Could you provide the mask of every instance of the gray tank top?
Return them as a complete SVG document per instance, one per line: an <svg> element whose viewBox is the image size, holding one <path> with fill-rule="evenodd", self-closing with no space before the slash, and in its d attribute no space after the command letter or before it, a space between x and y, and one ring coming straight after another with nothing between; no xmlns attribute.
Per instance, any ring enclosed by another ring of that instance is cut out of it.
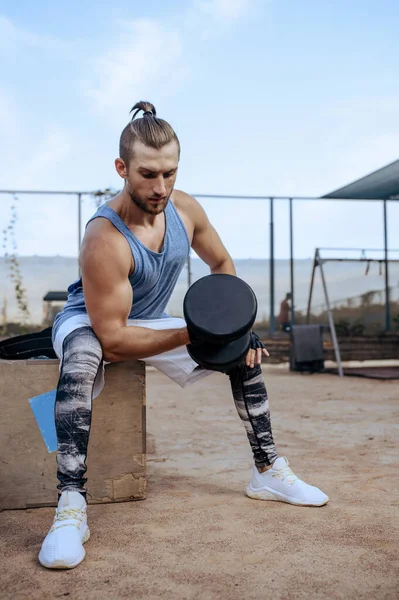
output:
<svg viewBox="0 0 399 600"><path fill-rule="evenodd" d="M89 221L99 217L107 218L114 226L128 241L134 260L134 272L128 277L134 292L134 299L128 319L150 319L166 317L165 309L190 252L190 244L186 229L172 202L168 201L165 211L166 226L163 247L161 252L154 252L143 244L129 229L115 211L106 205L101 206ZM61 312L56 316L53 326L53 341L60 326L70 317L78 314L87 313L82 286L82 277L68 287L68 299Z"/></svg>

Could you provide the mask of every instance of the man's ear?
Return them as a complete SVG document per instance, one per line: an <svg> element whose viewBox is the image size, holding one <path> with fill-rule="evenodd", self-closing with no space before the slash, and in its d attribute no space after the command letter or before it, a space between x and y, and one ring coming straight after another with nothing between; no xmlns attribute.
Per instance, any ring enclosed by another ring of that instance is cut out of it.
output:
<svg viewBox="0 0 399 600"><path fill-rule="evenodd" d="M116 158L115 161L115 167L118 174L119 174L121 178L126 179L127 177L127 168L124 161L120 158Z"/></svg>

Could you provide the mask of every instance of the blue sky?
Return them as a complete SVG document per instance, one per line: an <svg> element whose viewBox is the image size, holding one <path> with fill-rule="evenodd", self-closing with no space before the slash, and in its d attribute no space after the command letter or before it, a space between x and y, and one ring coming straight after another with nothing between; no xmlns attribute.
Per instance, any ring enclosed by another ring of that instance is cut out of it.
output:
<svg viewBox="0 0 399 600"><path fill-rule="evenodd" d="M140 99L149 99L177 131L183 148L177 187L191 193L275 195L317 195L325 193L399 158L398 1L392 0L369 1L263 0L112 1L102 3L86 0L52 3L21 0L13 4L0 1L0 156L1 162L0 189L29 189L92 190L108 187L119 188L121 181L113 168L120 132L128 120L130 107ZM295 252L298 257L312 256L315 246L382 247L382 208L379 204L362 203L300 202L295 209ZM17 237L19 254L76 254L76 210L73 201L64 198L20 197ZM267 203L208 200L202 202L233 257L264 257L268 255L268 208ZM276 206L276 252L279 257L288 256L288 205L284 202ZM389 246L395 247L395 223L399 217L399 203L389 205ZM0 195L0 228L8 223L10 199ZM85 198L83 217L86 221L94 211L94 202Z"/></svg>

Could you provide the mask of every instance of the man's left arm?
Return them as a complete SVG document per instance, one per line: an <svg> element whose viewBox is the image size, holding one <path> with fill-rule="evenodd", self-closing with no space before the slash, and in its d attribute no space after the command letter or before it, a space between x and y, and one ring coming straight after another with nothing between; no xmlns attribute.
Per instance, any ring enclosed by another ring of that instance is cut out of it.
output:
<svg viewBox="0 0 399 600"><path fill-rule="evenodd" d="M192 248L197 254L210 268L212 274L220 273L236 276L236 270L232 258L223 244L217 232L210 222L204 210L196 200L192 198L191 211L192 222L194 227L193 231ZM262 355L269 356L269 354L256 334L252 333L251 346L246 358L246 365L251 368L262 362Z"/></svg>
<svg viewBox="0 0 399 600"><path fill-rule="evenodd" d="M228 274L236 276L236 270L232 259L222 242L217 232L210 222L204 210L196 200L192 199L190 214L193 225L193 236L191 245L193 249L197 254L210 268L212 274Z"/></svg>

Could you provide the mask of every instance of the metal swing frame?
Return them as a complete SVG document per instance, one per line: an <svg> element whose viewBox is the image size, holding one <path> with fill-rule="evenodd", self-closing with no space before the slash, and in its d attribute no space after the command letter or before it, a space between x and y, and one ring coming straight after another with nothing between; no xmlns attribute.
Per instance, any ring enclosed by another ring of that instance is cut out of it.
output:
<svg viewBox="0 0 399 600"><path fill-rule="evenodd" d="M379 252L383 253L384 249L332 248L316 248L315 253L312 271L307 310L307 316L306 321L309 325L310 314L316 269L319 267L326 306L327 306L328 319L330 332L333 344L335 357L338 369L338 373L340 377L344 376L338 339L335 326L334 318L329 298L325 274L323 269L323 265L328 262L366 262L368 265L373 262L384 263L387 269L387 263L394 263L399 262L399 259L375 258L370 258L366 256L366 252ZM324 258L320 255L322 250L333 251L357 251L361 252L361 258L339 258L335 257L331 258Z"/></svg>

